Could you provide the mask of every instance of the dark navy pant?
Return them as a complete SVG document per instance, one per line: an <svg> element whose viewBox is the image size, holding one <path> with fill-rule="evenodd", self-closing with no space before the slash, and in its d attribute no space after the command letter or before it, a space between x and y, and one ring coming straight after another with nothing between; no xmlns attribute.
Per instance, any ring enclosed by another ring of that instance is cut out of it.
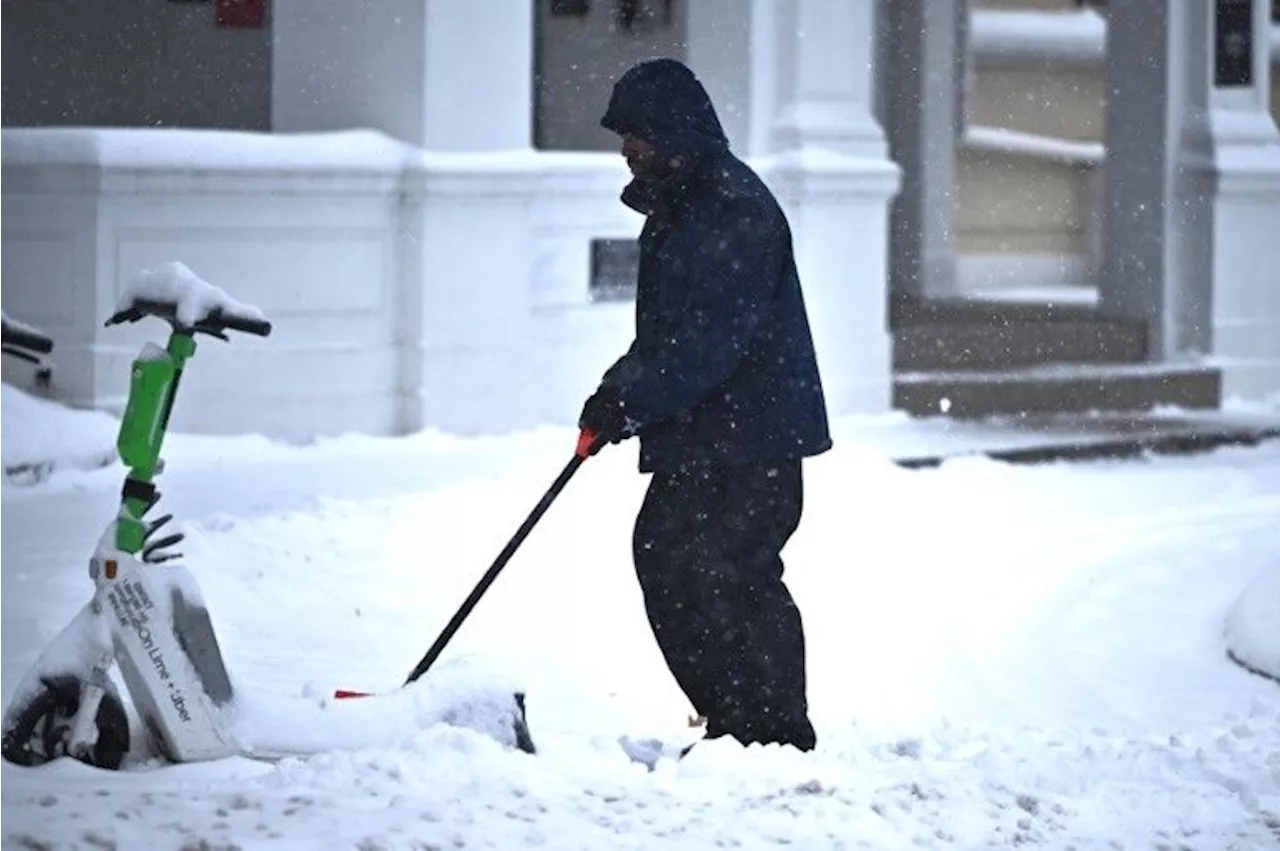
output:
<svg viewBox="0 0 1280 851"><path fill-rule="evenodd" d="M781 550L800 523L804 496L800 460L738 466L705 466L674 473L654 473L636 522L633 543L635 564L648 618L670 671L697 711L708 719L707 736L730 735L745 744L777 742L808 750L816 744L807 709L804 635L800 612L783 580Z"/></svg>

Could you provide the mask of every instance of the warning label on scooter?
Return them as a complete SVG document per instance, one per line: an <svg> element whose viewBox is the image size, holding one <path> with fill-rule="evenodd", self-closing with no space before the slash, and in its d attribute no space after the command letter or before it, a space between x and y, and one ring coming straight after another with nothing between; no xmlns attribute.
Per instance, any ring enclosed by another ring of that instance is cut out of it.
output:
<svg viewBox="0 0 1280 851"><path fill-rule="evenodd" d="M189 722L191 718L183 696L166 657L166 639L165 630L169 628L162 622L157 622L157 608L143 583L137 579L123 578L113 584L106 596L125 637L136 637L136 648L144 658L133 658L134 663L141 668L147 664L154 675L152 679L167 691L170 702L182 721Z"/></svg>

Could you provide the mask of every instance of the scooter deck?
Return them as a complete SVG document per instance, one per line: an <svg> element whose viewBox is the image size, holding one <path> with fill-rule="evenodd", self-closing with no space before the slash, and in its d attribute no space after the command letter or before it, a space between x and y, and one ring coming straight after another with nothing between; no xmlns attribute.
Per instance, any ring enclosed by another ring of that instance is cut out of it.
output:
<svg viewBox="0 0 1280 851"><path fill-rule="evenodd" d="M112 639L121 672L142 722L165 757L177 763L220 758L240 752L219 710L231 703L234 693L207 607L191 574L182 566L148 566L125 554L118 554L116 571L103 588Z"/></svg>

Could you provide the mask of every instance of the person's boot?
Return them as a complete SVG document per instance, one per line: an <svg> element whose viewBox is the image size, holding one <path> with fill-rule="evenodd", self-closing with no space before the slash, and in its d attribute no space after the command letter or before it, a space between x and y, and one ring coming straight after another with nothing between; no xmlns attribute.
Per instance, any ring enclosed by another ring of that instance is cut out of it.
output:
<svg viewBox="0 0 1280 851"><path fill-rule="evenodd" d="M699 743L710 739L718 738L727 734L720 724L714 720L703 716L699 716L702 722L701 726L704 728L703 735L684 747L679 754L679 758L682 759ZM699 726L691 723L690 726ZM691 718L691 722L695 719Z"/></svg>
<svg viewBox="0 0 1280 851"><path fill-rule="evenodd" d="M698 742L730 735L746 747L752 744L791 746L802 752L813 751L816 746L816 732L807 718L784 725L748 723L742 731L730 731L714 721L709 720L706 731L703 736L683 748L679 758L686 756Z"/></svg>
<svg viewBox="0 0 1280 851"><path fill-rule="evenodd" d="M816 746L816 732L805 714L785 721L776 721L772 718L750 729L749 734L753 741L763 744L775 744L794 747L803 752L812 751Z"/></svg>
<svg viewBox="0 0 1280 851"><path fill-rule="evenodd" d="M813 751L816 746L816 733L811 723L807 718L794 724L784 735L777 736L779 743L790 745L803 752Z"/></svg>

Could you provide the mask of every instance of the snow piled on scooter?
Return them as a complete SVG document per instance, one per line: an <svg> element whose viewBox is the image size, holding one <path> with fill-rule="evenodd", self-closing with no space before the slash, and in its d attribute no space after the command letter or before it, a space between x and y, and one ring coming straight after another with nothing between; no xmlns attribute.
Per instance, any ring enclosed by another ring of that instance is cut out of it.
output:
<svg viewBox="0 0 1280 851"><path fill-rule="evenodd" d="M396 690L366 696L338 698L331 692L317 693L312 687L298 698L239 689L231 707L225 712L231 730L249 754L269 758L309 755L328 750L353 751L401 746L411 732L441 724L473 730L489 737L505 747L518 748L517 728L526 723L515 695L522 691L517 682L469 659L456 659L434 665L429 675Z"/></svg>

